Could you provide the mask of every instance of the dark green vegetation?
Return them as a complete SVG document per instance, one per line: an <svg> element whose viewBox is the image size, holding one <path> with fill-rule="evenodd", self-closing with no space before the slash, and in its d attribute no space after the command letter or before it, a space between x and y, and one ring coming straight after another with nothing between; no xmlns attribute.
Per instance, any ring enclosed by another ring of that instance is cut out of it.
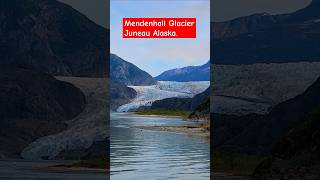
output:
<svg viewBox="0 0 320 180"><path fill-rule="evenodd" d="M97 25L86 17L69 6L54 0L9 0L0 0L0 9L1 23L0 28L1 40L0 53L1 55L0 64L11 64L26 65L40 71L54 75L69 76L98 77L107 77L108 73L108 65L109 31Z"/></svg>
<svg viewBox="0 0 320 180"><path fill-rule="evenodd" d="M105 155L107 156L103 156L92 159L84 160L82 160L67 167L81 167L88 168L105 169L109 169L110 165L110 161L109 156Z"/></svg>
<svg viewBox="0 0 320 180"><path fill-rule="evenodd" d="M209 120L210 114L210 103L208 99L209 99L210 93L210 88L208 88L208 89L192 98L169 98L161 100L156 101L152 104L151 108L152 110L165 109L180 111L188 111L193 112L190 117L190 118L197 119L205 119Z"/></svg>
<svg viewBox="0 0 320 180"><path fill-rule="evenodd" d="M254 179L283 179L288 176L291 179L316 179L320 177L320 165L319 167L320 159L320 110L318 109L307 117L306 121L292 130L274 146L272 156L261 163L258 167L254 173Z"/></svg>
<svg viewBox="0 0 320 180"><path fill-rule="evenodd" d="M152 85L156 84L156 80L152 79L154 78L146 72L140 69L136 66L133 64L126 61L114 54L110 54L110 77L112 81L121 83L127 85L135 85L139 86L144 85Z"/></svg>
<svg viewBox="0 0 320 180"><path fill-rule="evenodd" d="M197 81L209 81L210 79L210 62L209 60L206 64L199 66L191 66L180 68L175 69L166 71L154 78L160 81L176 81L180 82Z"/></svg>
<svg viewBox="0 0 320 180"><path fill-rule="evenodd" d="M188 118L191 113L191 111L176 110L160 109L151 109L147 110L135 112L135 114L142 115L154 115L171 116L180 116L184 118Z"/></svg>
<svg viewBox="0 0 320 180"><path fill-rule="evenodd" d="M66 128L65 121L71 119L83 111L86 104L86 100L84 94L77 88L71 84L57 80L52 76L21 67L6 66L2 65L0 68L0 122L1 129L0 136L0 157L19 157L21 150L27 146L30 143L40 137L56 133Z"/></svg>
<svg viewBox="0 0 320 180"><path fill-rule="evenodd" d="M210 98L208 97L205 101L198 106L197 107L190 115L189 118L192 119L204 119L209 121L210 119Z"/></svg>
<svg viewBox="0 0 320 180"><path fill-rule="evenodd" d="M236 154L228 154L216 152L213 152L211 161L212 160L214 162L212 167L211 167L213 172L218 173L223 173L227 175L240 176L247 176L252 175L256 167L262 162L264 158L262 157L252 155Z"/></svg>

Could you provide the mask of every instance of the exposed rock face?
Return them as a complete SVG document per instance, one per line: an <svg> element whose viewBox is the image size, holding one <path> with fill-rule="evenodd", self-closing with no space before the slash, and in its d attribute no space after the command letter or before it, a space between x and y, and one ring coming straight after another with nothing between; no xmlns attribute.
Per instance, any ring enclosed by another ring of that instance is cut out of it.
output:
<svg viewBox="0 0 320 180"><path fill-rule="evenodd" d="M52 76L31 70L19 67L6 66L2 65L0 68L0 122L1 129L0 138L0 156L5 157L19 157L21 151L31 142L38 138L61 131L66 128L65 120L66 121L73 118L80 113L84 109L86 102L85 97L79 89L68 83L57 80Z"/></svg>
<svg viewBox="0 0 320 180"><path fill-rule="evenodd" d="M23 158L32 160L37 159L57 159L55 158L70 159L73 157L77 159L88 157L88 154L93 147L98 142L104 142L109 136L109 128L108 95L107 97L108 89L107 78L82 78L60 77L58 78L61 80L69 82L79 87L85 94L87 99L87 105L82 113L67 122L67 128L63 131L40 138L30 144L22 151L21 155ZM100 149L99 152L106 152L107 149ZM107 148L107 143L104 147ZM95 155L97 156L97 151Z"/></svg>
<svg viewBox="0 0 320 180"><path fill-rule="evenodd" d="M211 46L214 53L214 63L219 64L243 64L266 63L281 63L307 61L311 62L320 60L319 52L320 48L319 44L320 40L319 31L320 25L319 21L320 15L320 3L319 4L316 0L307 7L291 14L272 16L261 14L237 19L229 22L213 24L214 37L216 38Z"/></svg>
<svg viewBox="0 0 320 180"><path fill-rule="evenodd" d="M118 56L114 54L110 54L110 77L112 81L122 83L126 85L134 85L138 86L147 85L154 85L156 84L156 80L154 80L152 76L146 72L140 69L136 66L135 65L124 60Z"/></svg>
<svg viewBox="0 0 320 180"><path fill-rule="evenodd" d="M262 14L255 14L248 16L237 18L229 21L221 22L217 22L213 23L213 29L212 27L213 35L213 40L216 41L229 38L234 37L239 35L252 33L264 28L269 27L274 24L280 22L288 16L286 15L271 15L264 13L260 13Z"/></svg>
<svg viewBox="0 0 320 180"><path fill-rule="evenodd" d="M114 111L120 106L129 103L130 101L131 100L136 97L136 93L137 94L135 90L121 83L112 81L110 83L110 107L112 111Z"/></svg>
<svg viewBox="0 0 320 180"><path fill-rule="evenodd" d="M109 31L97 25L86 17L69 6L54 0L24 0L23 2L19 0L0 0L0 53L1 55L0 64L19 64L27 65L41 71L54 75L75 76L98 77L106 77L108 74L108 65Z"/></svg>
<svg viewBox="0 0 320 180"><path fill-rule="evenodd" d="M320 75L320 63L316 62L312 63L304 62L299 63L266 64L240 65L217 65L213 67L212 82L212 105L212 112L216 113L225 114L243 115L252 113L265 114L269 112L273 106L279 103L295 97L296 96L304 92Z"/></svg>
<svg viewBox="0 0 320 180"><path fill-rule="evenodd" d="M210 79L210 62L209 60L206 64L199 66L190 66L182 68L179 68L171 70L166 71L154 78L160 81L176 81L180 82L195 81L209 81Z"/></svg>

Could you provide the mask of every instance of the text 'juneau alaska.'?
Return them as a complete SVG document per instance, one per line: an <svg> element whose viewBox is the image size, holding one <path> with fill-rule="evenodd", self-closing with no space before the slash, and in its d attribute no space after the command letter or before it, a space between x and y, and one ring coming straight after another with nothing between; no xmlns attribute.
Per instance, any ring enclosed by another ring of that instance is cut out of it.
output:
<svg viewBox="0 0 320 180"><path fill-rule="evenodd" d="M166 38L196 38L196 18L123 18L123 38Z"/></svg>

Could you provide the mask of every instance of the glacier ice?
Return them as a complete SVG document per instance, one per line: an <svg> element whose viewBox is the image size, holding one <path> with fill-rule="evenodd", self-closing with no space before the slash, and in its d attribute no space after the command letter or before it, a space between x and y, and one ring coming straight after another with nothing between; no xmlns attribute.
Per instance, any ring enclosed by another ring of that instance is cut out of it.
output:
<svg viewBox="0 0 320 180"><path fill-rule="evenodd" d="M204 91L210 86L210 82L208 81L183 82L165 81L159 81L156 85L148 86L128 86L134 89L137 92L137 96L129 103L118 107L117 112L125 112L132 111L144 106L151 106L154 101L169 98L175 97L182 98L191 98L200 93Z"/></svg>

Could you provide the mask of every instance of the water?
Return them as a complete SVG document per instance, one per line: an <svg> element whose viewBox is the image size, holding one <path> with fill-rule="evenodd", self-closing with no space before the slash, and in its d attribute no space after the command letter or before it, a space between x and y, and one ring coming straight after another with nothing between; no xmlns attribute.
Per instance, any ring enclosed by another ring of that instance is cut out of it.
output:
<svg viewBox="0 0 320 180"><path fill-rule="evenodd" d="M166 180L170 179L179 180L209 180L210 175L209 156L209 141L206 137L190 136L183 134L169 132L145 130L134 128L132 126L177 125L182 125L191 124L191 123L178 118L150 117L144 117L127 114L111 114L111 121L111 180L135 180L139 179L146 180Z"/></svg>
<svg viewBox="0 0 320 180"><path fill-rule="evenodd" d="M57 160L58 161L53 160L31 161L24 160L18 159L20 160L0 160L0 179L3 180L45 180L104 180L108 180L109 178L107 170L83 169L79 170L66 168L60 167L54 168L54 166L65 164L69 164L74 163L73 161Z"/></svg>

